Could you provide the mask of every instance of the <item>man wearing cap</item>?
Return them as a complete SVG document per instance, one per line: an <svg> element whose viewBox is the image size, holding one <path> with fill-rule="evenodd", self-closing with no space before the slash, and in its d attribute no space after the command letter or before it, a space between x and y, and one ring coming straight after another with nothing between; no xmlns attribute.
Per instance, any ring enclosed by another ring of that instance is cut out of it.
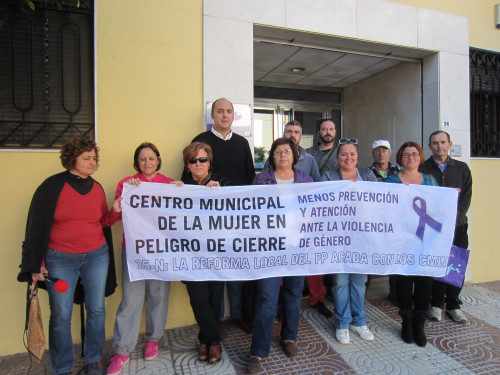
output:
<svg viewBox="0 0 500 375"><path fill-rule="evenodd" d="M313 147L306 149L306 152L313 156L315 159L321 176L326 170L334 170L338 169L337 155L337 145L336 147L334 141L336 134L336 128L334 122L330 119L321 119L317 128L317 134L319 138L319 142Z"/></svg>
<svg viewBox="0 0 500 375"><path fill-rule="evenodd" d="M371 167L372 172L373 171L379 182L385 178L399 172L399 168L396 166L391 164L389 160L392 153L391 149L390 142L386 140L378 140L373 143L372 148L372 156L374 161Z"/></svg>
<svg viewBox="0 0 500 375"><path fill-rule="evenodd" d="M399 167L391 164L389 160L392 153L391 149L390 142L386 140L377 140L373 142L372 149L372 156L374 161L370 168L373 172L377 178L379 182L385 178L399 172ZM389 275L389 283L390 291L389 298L396 306L398 305L396 295L396 277L392 275Z"/></svg>
<svg viewBox="0 0 500 375"><path fill-rule="evenodd" d="M440 186L455 188L459 190L456 224L453 241L453 245L463 248L467 248L469 244L468 239L468 221L466 215L471 202L472 192L472 178L470 169L466 163L451 158L448 154L453 144L448 133L440 130L432 133L429 138L429 147L432 152L432 156L423 163L420 168L421 172L433 175ZM428 312L429 320L436 321L441 321L441 317L442 311L446 304L446 312L456 323L467 323L465 315L461 312L459 296L461 289L452 285L437 281L433 281L432 290L431 307Z"/></svg>

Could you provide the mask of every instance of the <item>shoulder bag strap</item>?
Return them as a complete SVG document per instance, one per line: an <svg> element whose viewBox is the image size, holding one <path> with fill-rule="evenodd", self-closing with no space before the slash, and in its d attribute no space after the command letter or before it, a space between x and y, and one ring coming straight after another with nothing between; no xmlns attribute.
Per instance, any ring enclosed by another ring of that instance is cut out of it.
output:
<svg viewBox="0 0 500 375"><path fill-rule="evenodd" d="M331 159L331 156L335 147L333 145L328 154L328 157L319 165L318 166L320 175L322 174L327 162Z"/></svg>
<svg viewBox="0 0 500 375"><path fill-rule="evenodd" d="M433 186L436 186L435 181L432 175L431 174L427 174L427 175L430 179Z"/></svg>

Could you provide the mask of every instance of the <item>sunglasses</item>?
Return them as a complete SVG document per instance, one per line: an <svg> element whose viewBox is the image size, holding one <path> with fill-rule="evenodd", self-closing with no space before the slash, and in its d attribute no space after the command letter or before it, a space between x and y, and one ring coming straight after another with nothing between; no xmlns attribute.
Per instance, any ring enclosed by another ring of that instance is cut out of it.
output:
<svg viewBox="0 0 500 375"><path fill-rule="evenodd" d="M189 164L195 164L199 161L201 163L206 163L210 160L209 159L208 157L201 157L199 158L190 158L188 161Z"/></svg>
<svg viewBox="0 0 500 375"><path fill-rule="evenodd" d="M358 143L358 139L354 138L341 138L343 139L339 139L339 141L338 141L340 145L349 144L353 144L357 145Z"/></svg>

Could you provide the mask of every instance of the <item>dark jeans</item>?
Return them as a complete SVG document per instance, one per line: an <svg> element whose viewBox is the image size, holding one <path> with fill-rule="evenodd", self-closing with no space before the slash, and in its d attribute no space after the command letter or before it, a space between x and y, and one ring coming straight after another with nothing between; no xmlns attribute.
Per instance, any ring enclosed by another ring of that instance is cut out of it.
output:
<svg viewBox="0 0 500 375"><path fill-rule="evenodd" d="M459 295L462 289L452 285L437 281L433 281L432 288L431 306L442 309L446 306L448 310L460 309L460 304ZM469 244L467 230L468 232L468 224L455 227L455 231L453 245L467 249Z"/></svg>
<svg viewBox="0 0 500 375"><path fill-rule="evenodd" d="M257 281L257 293L253 326L253 333L251 349L251 355L263 358L267 357L269 354L273 328L278 304L278 300L280 292L281 277L272 277L274 278L261 279ZM281 331L281 340L296 340L298 333L302 295L302 291L304 284L304 276L283 277L283 315Z"/></svg>
<svg viewBox="0 0 500 375"><path fill-rule="evenodd" d="M221 339L218 329L218 325L221 309L221 305L224 289L224 282L214 281L189 281L185 282L190 299L190 303L192 307L195 317L200 329L198 337L200 342L210 346L220 344Z"/></svg>
<svg viewBox="0 0 500 375"><path fill-rule="evenodd" d="M249 325L253 324L255 306L255 302L257 293L257 280L251 280L249 281L245 281L243 286L242 295L243 295L242 302L242 318L245 323Z"/></svg>
<svg viewBox="0 0 500 375"><path fill-rule="evenodd" d="M433 277L421 276L410 276L396 275L396 287L398 304L401 310L411 310L414 308L415 310L426 311L430 303Z"/></svg>

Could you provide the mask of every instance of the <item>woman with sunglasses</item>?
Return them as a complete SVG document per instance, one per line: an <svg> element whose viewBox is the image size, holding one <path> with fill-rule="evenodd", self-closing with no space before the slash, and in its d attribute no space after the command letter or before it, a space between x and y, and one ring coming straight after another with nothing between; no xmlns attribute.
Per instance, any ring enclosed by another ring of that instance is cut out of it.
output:
<svg viewBox="0 0 500 375"><path fill-rule="evenodd" d="M207 361L210 365L221 360L221 339L218 327L219 318L221 313L223 293L224 291L224 282L218 281L183 281L186 285L194 315L200 329L198 337L199 338L198 357L199 361ZM183 150L183 158L185 170L182 180L185 184L196 185L204 185L208 187L219 187L221 184L221 180L211 172L212 166L213 155L211 147L207 144L200 142L194 142Z"/></svg>
<svg viewBox="0 0 500 375"><path fill-rule="evenodd" d="M424 347L428 343L424 331L424 326L427 315L427 309L430 303L432 291L432 278L424 276L412 276L396 275L396 291L398 304L400 309L399 312L402 318L402 327L401 336L404 341L410 344L414 342L419 346ZM438 186L433 176L419 172L418 168L424 161L424 152L420 145L415 142L410 141L403 144L399 149L396 156L397 163L402 166L402 170L398 173L385 178L383 182L394 183L402 183L407 185L414 184Z"/></svg>
<svg viewBox="0 0 500 375"><path fill-rule="evenodd" d="M296 342L298 331L304 276L290 276L286 277L274 277L257 280L257 288L250 359L247 365L247 373L254 374L261 372L261 360L269 355L273 327L278 305L281 282L283 286L283 313L281 331L281 344L287 356L292 357L298 354ZM253 185L269 185L313 182L312 177L294 167L299 159L299 151L293 139L279 138L273 142L269 154L269 163L271 168L266 169L255 177Z"/></svg>
<svg viewBox="0 0 500 375"><path fill-rule="evenodd" d="M374 336L366 324L366 312L364 304L365 293L368 276L365 274L333 274L333 280L332 293L334 301L334 319L336 330L336 338L342 344L349 344L350 340L349 331L349 327L359 335L362 339L370 341L374 340ZM322 176L320 181L335 181L340 180L365 181L378 182L377 178L373 173L370 168L357 168L358 160L358 140L354 138L341 138L339 142L337 153L337 157L339 168L336 170L325 171Z"/></svg>
<svg viewBox="0 0 500 375"><path fill-rule="evenodd" d="M114 328L113 343L115 353L107 370L107 375L115 375L120 373L124 364L129 361L130 353L137 343L144 300L146 296L146 341L144 351L144 360L152 360L157 356L159 348L158 341L162 338L166 323L169 297L170 282L158 280L146 280L130 281L126 257L125 237L123 237L122 254L122 300L118 309ZM158 172L161 168L162 162L159 151L155 145L145 141L137 147L134 153L133 165L137 173L121 180L117 187L115 197L120 197L125 183L137 185L142 182L165 183L174 183L174 180Z"/></svg>

